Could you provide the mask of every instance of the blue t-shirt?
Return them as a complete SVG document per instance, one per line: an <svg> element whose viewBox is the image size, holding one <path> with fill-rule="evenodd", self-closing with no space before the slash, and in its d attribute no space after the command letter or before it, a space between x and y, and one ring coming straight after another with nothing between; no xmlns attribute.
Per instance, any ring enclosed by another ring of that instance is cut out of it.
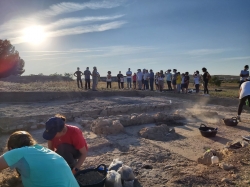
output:
<svg viewBox="0 0 250 187"><path fill-rule="evenodd" d="M64 159L53 151L39 145L33 145L35 146L30 146L14 149L5 153L3 156L6 162L11 169L16 168L20 172L22 180L24 187L80 187L76 180L71 171L70 168Z"/></svg>
<svg viewBox="0 0 250 187"><path fill-rule="evenodd" d="M167 81L171 81L172 79L172 74L170 73L166 73L166 79Z"/></svg>

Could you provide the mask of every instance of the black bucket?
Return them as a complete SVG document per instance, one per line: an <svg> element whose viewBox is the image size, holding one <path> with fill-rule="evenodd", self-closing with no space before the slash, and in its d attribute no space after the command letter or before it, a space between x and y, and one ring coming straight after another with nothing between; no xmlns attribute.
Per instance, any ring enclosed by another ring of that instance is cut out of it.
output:
<svg viewBox="0 0 250 187"><path fill-rule="evenodd" d="M207 137L215 137L217 133L217 129L210 127L205 126L207 125L201 124L199 129L202 136Z"/></svg>
<svg viewBox="0 0 250 187"><path fill-rule="evenodd" d="M224 118L223 121L225 125L230 126L237 126L238 122L237 118L235 117L231 117L233 118Z"/></svg>
<svg viewBox="0 0 250 187"><path fill-rule="evenodd" d="M76 180L77 178L77 176L93 171L99 172L99 173L103 174L103 180L100 181L94 184L89 185L85 185L81 183L81 182L77 180L77 181L80 186L81 187L104 187L105 182L107 174L107 170L106 165L102 164L97 167L98 168L93 169L89 169L78 171L75 175Z"/></svg>

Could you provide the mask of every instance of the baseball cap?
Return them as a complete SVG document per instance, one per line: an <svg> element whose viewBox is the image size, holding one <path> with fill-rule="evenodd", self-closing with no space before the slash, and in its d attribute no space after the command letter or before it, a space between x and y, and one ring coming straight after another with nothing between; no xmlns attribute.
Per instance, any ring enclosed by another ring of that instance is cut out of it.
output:
<svg viewBox="0 0 250 187"><path fill-rule="evenodd" d="M53 117L51 118L47 121L45 127L46 125L46 129L43 134L43 138L47 140L51 140L55 137L57 133L62 131L65 125L65 121L61 118L57 117Z"/></svg>

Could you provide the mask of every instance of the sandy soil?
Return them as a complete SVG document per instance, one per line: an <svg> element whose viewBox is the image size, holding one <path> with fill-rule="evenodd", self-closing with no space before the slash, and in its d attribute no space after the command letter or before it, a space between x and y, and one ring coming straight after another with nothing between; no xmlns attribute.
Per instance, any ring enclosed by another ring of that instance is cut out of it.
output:
<svg viewBox="0 0 250 187"><path fill-rule="evenodd" d="M156 141L142 138L137 134L142 128L155 126L155 123L126 127L124 132L117 134L103 136L94 134L88 127L82 127L79 123L72 121L67 123L77 126L81 128L90 148L87 158L82 167L82 169L103 164L109 165L113 159L118 158L128 165L132 167L137 178L134 185L137 187L141 186L145 187L160 186L242 186L250 186L249 167L250 162L243 156L250 152L248 148L244 148L237 150L233 150L234 154L224 158L223 162L231 163L235 165L235 169L230 171L225 171L217 166L208 166L197 164L197 160L203 153L209 149L222 150L226 143L237 139L241 139L241 135L249 135L250 126L249 124L250 118L246 110L242 115L243 121L235 127L229 127L224 125L221 121L222 118L235 116L237 110L237 106L224 107L226 106L207 104L203 102L198 102L192 97L186 98L162 96L134 97L124 97L115 96L111 97L85 98L78 100L58 101L34 103L4 103L0 104L0 118L9 117L13 118L26 116L31 118L40 115L52 115L56 113L75 112L81 112L98 109L102 109L108 106L119 106L121 107L134 104L141 105L146 104L159 105L163 103L171 103L172 106L170 110L161 111L171 114L178 114L184 117L180 122L184 125L166 124L169 126L174 127L178 137L169 141ZM208 126L215 127L219 129L215 138L208 138L202 137L198 129L201 123L207 124ZM35 137L39 144L46 146L46 141L41 138L43 129L29 131ZM2 149L9 135L0 135L0 145ZM1 181L3 176L12 175L12 171L6 169L0 176ZM204 116L203 114L209 111L218 113L218 115L210 116ZM160 111L151 110L147 112L152 114ZM227 181L221 182L222 178L227 178ZM237 160L245 164L238 163Z"/></svg>

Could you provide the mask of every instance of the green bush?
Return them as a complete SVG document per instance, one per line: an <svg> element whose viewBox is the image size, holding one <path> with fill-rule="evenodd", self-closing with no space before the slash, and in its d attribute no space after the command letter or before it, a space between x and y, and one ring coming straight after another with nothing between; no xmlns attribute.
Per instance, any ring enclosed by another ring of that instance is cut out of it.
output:
<svg viewBox="0 0 250 187"><path fill-rule="evenodd" d="M220 87L222 82L219 78L220 77L215 76L211 76L213 77L211 78L209 83L212 85L214 85Z"/></svg>

